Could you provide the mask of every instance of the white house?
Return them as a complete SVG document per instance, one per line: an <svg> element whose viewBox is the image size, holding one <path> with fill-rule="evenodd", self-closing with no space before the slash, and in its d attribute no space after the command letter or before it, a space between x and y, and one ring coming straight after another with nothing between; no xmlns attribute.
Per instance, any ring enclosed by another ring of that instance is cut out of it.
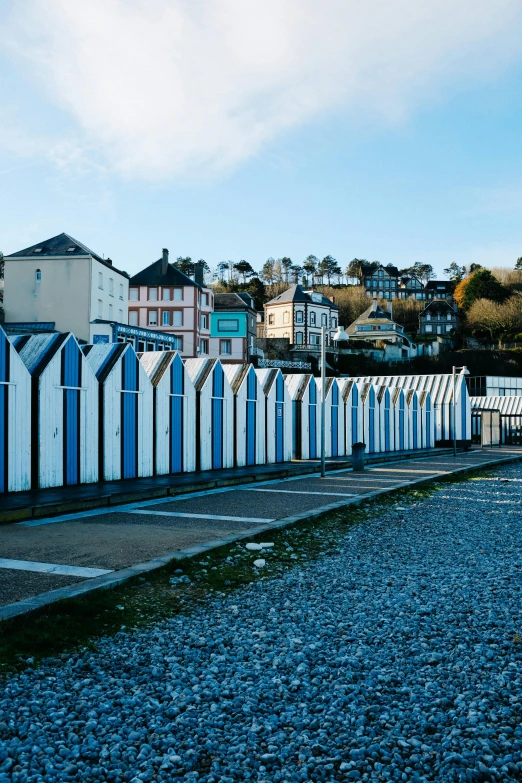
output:
<svg viewBox="0 0 522 783"><path fill-rule="evenodd" d="M97 318L126 324L128 320L128 298L129 278L128 274L115 268L110 259L104 259L67 233L63 233L9 255L5 256L4 280L5 284L4 299L5 321L11 323L54 322L56 331L71 332L81 341L92 342L92 322Z"/></svg>
<svg viewBox="0 0 522 783"><path fill-rule="evenodd" d="M321 345L321 327L326 327L328 345L332 341L338 326L338 308L336 304L318 292L307 292L299 285L293 285L277 297L265 304L265 337L270 338L288 338L291 344L300 345Z"/></svg>

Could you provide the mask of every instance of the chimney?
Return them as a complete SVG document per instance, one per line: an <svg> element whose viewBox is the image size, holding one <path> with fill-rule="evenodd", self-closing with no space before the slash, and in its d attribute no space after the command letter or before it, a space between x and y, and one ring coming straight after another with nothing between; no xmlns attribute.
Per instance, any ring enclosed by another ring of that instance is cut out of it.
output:
<svg viewBox="0 0 522 783"><path fill-rule="evenodd" d="M388 311L390 315L390 319L393 320L392 302L390 299L388 302Z"/></svg>
<svg viewBox="0 0 522 783"><path fill-rule="evenodd" d="M168 268L169 251L165 248L162 249L161 269L161 273L164 277L167 274Z"/></svg>
<svg viewBox="0 0 522 783"><path fill-rule="evenodd" d="M375 312L377 311L378 301L376 295L373 299L372 307L372 311L370 312Z"/></svg>
<svg viewBox="0 0 522 783"><path fill-rule="evenodd" d="M110 264L111 265L113 264L112 259L108 257L109 258L105 259L106 263Z"/></svg>
<svg viewBox="0 0 522 783"><path fill-rule="evenodd" d="M194 279L195 283L201 286L204 286L204 270L202 262L198 261L194 267Z"/></svg>

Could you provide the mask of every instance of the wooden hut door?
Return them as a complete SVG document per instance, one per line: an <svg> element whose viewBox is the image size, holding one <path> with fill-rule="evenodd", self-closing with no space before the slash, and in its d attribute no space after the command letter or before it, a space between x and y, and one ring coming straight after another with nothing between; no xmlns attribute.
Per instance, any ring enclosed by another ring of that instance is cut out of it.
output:
<svg viewBox="0 0 522 783"><path fill-rule="evenodd" d="M67 339L61 354L61 381L63 397L63 481L64 485L72 485L79 484L81 479L80 468L80 454L82 442L81 423L81 403L80 399L82 366L81 361L81 353L74 339Z"/></svg>
<svg viewBox="0 0 522 783"><path fill-rule="evenodd" d="M220 364L216 364L212 374L212 469L222 469L224 461L224 456L225 418L224 377L224 373Z"/></svg>
<svg viewBox="0 0 522 783"><path fill-rule="evenodd" d="M278 374L276 381L275 423L276 446L275 451L275 462L283 462L284 456L284 379L282 375Z"/></svg>
<svg viewBox="0 0 522 783"><path fill-rule="evenodd" d="M312 378L309 383L309 404L308 408L309 412L309 458L313 459L317 457L317 387L314 379Z"/></svg>
<svg viewBox="0 0 522 783"><path fill-rule="evenodd" d="M250 368L247 378L246 424L246 465L254 465L256 462L256 447L257 413L257 379L254 368Z"/></svg>
<svg viewBox="0 0 522 783"><path fill-rule="evenodd" d="M8 431L9 423L9 395L10 373L10 364L9 345L7 339L4 334L0 331L0 492L6 492L8 489L8 475L9 453Z"/></svg>
<svg viewBox="0 0 522 783"><path fill-rule="evenodd" d="M331 453L333 457L339 456L338 443L339 421L339 392L337 384L334 380L332 386L332 396L331 419Z"/></svg>
<svg viewBox="0 0 522 783"><path fill-rule="evenodd" d="M171 363L170 371L171 375L169 416L170 450L170 458L169 473L175 473L183 472L184 466L184 457L183 453L184 445L184 369L182 361L178 354Z"/></svg>

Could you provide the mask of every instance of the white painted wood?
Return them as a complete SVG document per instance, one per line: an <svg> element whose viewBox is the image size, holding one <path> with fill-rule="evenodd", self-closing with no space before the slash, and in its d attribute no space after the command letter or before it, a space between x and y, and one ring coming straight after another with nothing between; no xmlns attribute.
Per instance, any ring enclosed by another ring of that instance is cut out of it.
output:
<svg viewBox="0 0 522 783"><path fill-rule="evenodd" d="M29 490L31 485L31 376L16 350L0 327L0 383L3 388L2 397L7 400L7 421L3 407L0 410L0 416L6 425L0 444L2 451L1 467L3 474L1 478L0 492Z"/></svg>
<svg viewBox="0 0 522 783"><path fill-rule="evenodd" d="M277 463L276 442L277 417L282 416L282 434L281 457L280 462L290 461L292 457L292 402L281 369L256 369L256 374L262 387L265 400L265 461L270 464ZM277 399L278 382L283 395L279 405ZM282 387L279 381L282 380Z"/></svg>
<svg viewBox="0 0 522 783"><path fill-rule="evenodd" d="M196 390L197 412L197 458L196 465L198 470L211 470L219 466L223 468L233 467L234 457L234 428L233 393L222 366L218 359L185 359L185 366ZM217 428L213 421L213 399L222 400L223 415L221 428ZM223 372L222 395L214 398L213 387L214 375L220 384L220 371ZM216 450L221 455L216 462L215 456Z"/></svg>

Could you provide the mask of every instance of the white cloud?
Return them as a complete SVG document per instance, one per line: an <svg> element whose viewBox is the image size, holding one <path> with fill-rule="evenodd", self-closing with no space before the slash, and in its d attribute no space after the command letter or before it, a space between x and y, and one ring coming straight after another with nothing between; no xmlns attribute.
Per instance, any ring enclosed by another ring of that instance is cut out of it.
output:
<svg viewBox="0 0 522 783"><path fill-rule="evenodd" d="M22 62L49 102L72 115L82 136L84 150L96 150L107 166L126 176L160 180L182 175L211 174L225 170L250 157L283 132L337 110L349 111L383 122L401 121L419 105L468 80L496 77L517 58L522 29L519 0L262 0L29 0L12 3L0 24L0 41L17 64ZM67 149L67 139L55 143Z"/></svg>

